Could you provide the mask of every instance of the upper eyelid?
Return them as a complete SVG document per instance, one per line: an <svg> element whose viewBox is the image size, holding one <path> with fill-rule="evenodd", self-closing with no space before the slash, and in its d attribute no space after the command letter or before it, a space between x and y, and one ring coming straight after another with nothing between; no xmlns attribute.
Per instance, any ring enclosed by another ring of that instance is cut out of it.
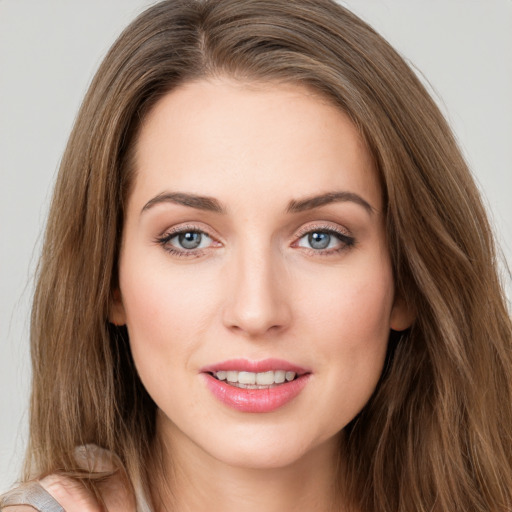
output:
<svg viewBox="0 0 512 512"><path fill-rule="evenodd" d="M292 234L292 239L298 239L309 233L316 231L324 231L342 235L348 237L353 237L349 229L346 228L330 221L313 221L302 226ZM212 239L218 242L222 241L222 237L218 235L216 231L208 226L202 225L191 222L176 225L162 231L160 235L157 236L158 240L169 238L184 232L191 231L203 233Z"/></svg>
<svg viewBox="0 0 512 512"><path fill-rule="evenodd" d="M316 231L324 231L336 233L349 237L352 237L350 230L344 227L325 221L324 222L320 221L321 222L308 224L298 229L295 233L295 237L301 237L309 233Z"/></svg>
<svg viewBox="0 0 512 512"><path fill-rule="evenodd" d="M205 229L199 228L197 226L187 225L178 225L164 230L162 234L156 237L154 241L166 251L176 256L180 255L186 257L200 256L202 253L211 247L187 249L176 247L170 242L176 237L183 233L192 232L197 232L207 236L210 240L212 244L220 243L217 239L209 234Z"/></svg>
<svg viewBox="0 0 512 512"><path fill-rule="evenodd" d="M159 238L169 237L177 235L181 233L190 232L199 232L204 234L208 236L213 239L219 239L216 235L212 234L211 230L209 230L204 227L198 225L190 224L185 224L171 227L164 230L162 232L158 237Z"/></svg>

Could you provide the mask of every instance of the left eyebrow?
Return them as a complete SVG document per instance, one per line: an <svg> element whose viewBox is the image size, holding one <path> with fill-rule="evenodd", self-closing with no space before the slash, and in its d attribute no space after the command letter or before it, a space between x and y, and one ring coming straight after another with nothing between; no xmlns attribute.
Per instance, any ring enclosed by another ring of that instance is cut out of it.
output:
<svg viewBox="0 0 512 512"><path fill-rule="evenodd" d="M221 204L215 198L186 193L174 192L165 192L158 195L147 202L141 210L141 214L150 209L156 205L164 203L172 203L196 209L224 214L225 210Z"/></svg>
<svg viewBox="0 0 512 512"><path fill-rule="evenodd" d="M296 213L324 206L332 203L341 202L352 202L364 208L370 215L374 213L376 209L370 205L367 201L357 194L352 192L344 191L338 192L331 192L298 200L293 200L288 204L287 213Z"/></svg>

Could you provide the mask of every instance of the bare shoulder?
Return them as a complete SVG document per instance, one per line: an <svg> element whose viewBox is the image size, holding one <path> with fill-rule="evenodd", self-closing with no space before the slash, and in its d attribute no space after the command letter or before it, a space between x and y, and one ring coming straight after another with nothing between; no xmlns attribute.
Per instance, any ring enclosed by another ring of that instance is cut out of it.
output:
<svg viewBox="0 0 512 512"><path fill-rule="evenodd" d="M80 481L59 475L50 475L40 481L41 486L50 494L55 498L66 512L101 512L106 509L110 512L135 512L136 507L132 495L129 491L125 481L119 474L116 473L97 484L105 508L102 507L92 492Z"/></svg>
<svg viewBox="0 0 512 512"><path fill-rule="evenodd" d="M40 480L40 484L61 506L67 512L76 512L80 511L89 512L101 512L101 507L93 493L80 481L60 475L52 474Z"/></svg>
<svg viewBox="0 0 512 512"><path fill-rule="evenodd" d="M39 480L26 482L19 485L0 497L0 512L32 512L43 506L44 512L47 507L52 508L52 504L47 501L53 502L53 510L62 509L66 512L102 512L106 510L110 512L135 512L136 508L131 486L118 458L110 452L95 445L84 445L76 448L74 455L78 466L87 474L102 476L94 482L94 492L79 479L59 474L51 474Z"/></svg>
<svg viewBox="0 0 512 512"><path fill-rule="evenodd" d="M39 481L35 480L22 483L1 496L0 497L0 512L13 512L38 510L42 512L61 510L68 512L74 512L80 510L84 512L100 512L101 509L94 495L79 481L57 475L51 475Z"/></svg>
<svg viewBox="0 0 512 512"><path fill-rule="evenodd" d="M1 512L35 512L33 511L37 510L30 506L26 505L15 505L11 506L8 506L1 509L0 508Z"/></svg>
<svg viewBox="0 0 512 512"><path fill-rule="evenodd" d="M38 509L33 507L27 503L35 503L26 497L34 494L34 487L39 489L47 498L55 500L55 505L59 510L59 505L66 512L102 512L106 510L110 512L135 512L136 508L133 497L124 480L117 472L113 475L97 483L96 487L100 494L102 503L99 502L94 493L79 480L56 474L49 475L39 481L22 484L5 495L0 500L0 512L33 512Z"/></svg>

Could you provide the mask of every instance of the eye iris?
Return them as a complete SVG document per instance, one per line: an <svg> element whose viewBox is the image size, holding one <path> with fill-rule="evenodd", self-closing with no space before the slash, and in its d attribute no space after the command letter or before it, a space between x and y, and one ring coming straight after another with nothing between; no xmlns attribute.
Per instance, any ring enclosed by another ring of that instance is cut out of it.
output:
<svg viewBox="0 0 512 512"><path fill-rule="evenodd" d="M178 235L178 241L181 246L186 249L195 249L201 244L202 234L197 232L185 232L187 233L182 233Z"/></svg>
<svg viewBox="0 0 512 512"><path fill-rule="evenodd" d="M328 247L330 242L331 236L330 234L321 232L313 232L308 235L308 241L311 247L315 249L324 249Z"/></svg>

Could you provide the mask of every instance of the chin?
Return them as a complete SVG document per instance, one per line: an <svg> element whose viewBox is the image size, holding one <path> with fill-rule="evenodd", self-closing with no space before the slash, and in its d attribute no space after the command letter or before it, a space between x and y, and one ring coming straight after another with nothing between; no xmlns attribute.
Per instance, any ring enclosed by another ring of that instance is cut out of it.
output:
<svg viewBox="0 0 512 512"><path fill-rule="evenodd" d="M325 439L305 436L303 431L299 425L295 432L290 432L290 429L277 429L273 428L261 430L255 433L245 432L239 435L230 434L222 438L210 439L208 443L202 446L203 450L209 452L217 461L232 467L256 470L285 468L304 463L321 452L326 450L334 454L337 449L339 433Z"/></svg>

